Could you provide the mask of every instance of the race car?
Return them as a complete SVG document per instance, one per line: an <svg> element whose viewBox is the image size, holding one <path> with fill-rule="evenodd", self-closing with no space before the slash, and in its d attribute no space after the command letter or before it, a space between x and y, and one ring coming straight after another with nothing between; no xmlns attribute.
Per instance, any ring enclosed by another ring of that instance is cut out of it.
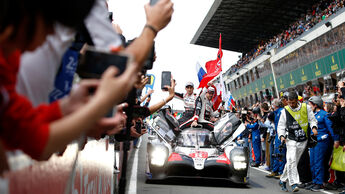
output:
<svg viewBox="0 0 345 194"><path fill-rule="evenodd" d="M214 131L210 131L202 128L190 128L179 131L177 121L169 114L169 110L161 110L156 117L148 124L150 129L147 146L147 169L146 167L147 182L152 182L152 180L164 180L170 178L191 178L214 179L224 179L229 180L235 183L246 184L248 180L249 176L248 170L249 166L248 149L234 142L235 138L243 131L245 127L241 122L234 114L230 113L225 114L215 125Z"/></svg>

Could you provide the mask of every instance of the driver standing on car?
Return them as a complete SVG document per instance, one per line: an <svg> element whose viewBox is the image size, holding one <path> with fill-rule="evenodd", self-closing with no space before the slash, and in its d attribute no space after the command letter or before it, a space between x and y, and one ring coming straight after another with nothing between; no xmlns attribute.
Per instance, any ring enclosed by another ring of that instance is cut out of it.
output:
<svg viewBox="0 0 345 194"><path fill-rule="evenodd" d="M194 92L194 84L191 82L187 82L185 86L186 92L186 94L179 93L175 92L175 97L184 101L184 106L185 110L182 117L178 120L180 126L178 127L181 129L187 128L187 126L190 126L191 122L193 122L194 111L195 107L195 102L197 98L197 96Z"/></svg>
<svg viewBox="0 0 345 194"><path fill-rule="evenodd" d="M206 89L203 89L203 90L199 97L197 98L195 106L195 111L192 124L191 125L192 127L197 125L200 124L205 128L209 130L213 131L214 127L213 123L211 121L211 116L215 114L213 110L213 106L212 99L215 92L214 88L210 86Z"/></svg>

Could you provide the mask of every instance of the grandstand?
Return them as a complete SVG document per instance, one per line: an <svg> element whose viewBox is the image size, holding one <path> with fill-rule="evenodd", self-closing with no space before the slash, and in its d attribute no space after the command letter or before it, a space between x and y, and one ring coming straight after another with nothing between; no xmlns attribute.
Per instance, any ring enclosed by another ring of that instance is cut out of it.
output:
<svg viewBox="0 0 345 194"><path fill-rule="evenodd" d="M275 97L282 91L292 88L297 89L300 94L306 96L311 95L303 90L307 85L313 88L312 92L329 93L333 91L337 80L343 79L345 63L345 9L342 0L303 1L295 0L291 1L253 0L216 0L190 43L217 48L218 44L219 33L222 33L222 49L244 53L240 62L235 65L237 69L230 68L223 74L227 89L231 91L238 105L250 105L260 101L267 100L267 96Z"/></svg>

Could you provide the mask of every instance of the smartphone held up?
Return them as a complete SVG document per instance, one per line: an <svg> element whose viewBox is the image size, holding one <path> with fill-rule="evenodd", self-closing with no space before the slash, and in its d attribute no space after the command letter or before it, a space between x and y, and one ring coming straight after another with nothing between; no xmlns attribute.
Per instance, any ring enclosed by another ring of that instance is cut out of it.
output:
<svg viewBox="0 0 345 194"><path fill-rule="evenodd" d="M162 73L161 88L162 90L166 91L169 89L165 86L171 86L171 72L169 71L163 71Z"/></svg>
<svg viewBox="0 0 345 194"><path fill-rule="evenodd" d="M159 0L150 0L150 6L154 6Z"/></svg>
<svg viewBox="0 0 345 194"><path fill-rule="evenodd" d="M109 52L96 50L96 49L92 47L88 47L86 50L85 54L82 55L77 70L78 75L82 78L100 78L102 74L107 68L111 66L115 66L118 70L119 71L117 75L118 76L122 74L124 72L128 65L130 65L132 61L133 60L131 56L125 53L120 52L116 53Z"/></svg>

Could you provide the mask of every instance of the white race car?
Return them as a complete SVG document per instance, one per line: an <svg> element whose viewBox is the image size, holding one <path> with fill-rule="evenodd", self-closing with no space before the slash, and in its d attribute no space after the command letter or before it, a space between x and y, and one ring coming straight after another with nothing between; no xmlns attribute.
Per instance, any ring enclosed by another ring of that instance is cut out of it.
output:
<svg viewBox="0 0 345 194"><path fill-rule="evenodd" d="M149 138L147 145L147 167L146 172L147 178L147 182L153 182L150 180L163 180L169 178L183 177L188 178L217 179L226 179L236 183L246 184L249 177L248 170L249 166L248 149L237 144L234 140L245 128L239 119L234 114L230 113L225 114L215 125L214 131L210 131L202 128L190 128L179 131L177 122L169 113L169 109L164 109L159 111L158 115L148 124L150 129Z"/></svg>

